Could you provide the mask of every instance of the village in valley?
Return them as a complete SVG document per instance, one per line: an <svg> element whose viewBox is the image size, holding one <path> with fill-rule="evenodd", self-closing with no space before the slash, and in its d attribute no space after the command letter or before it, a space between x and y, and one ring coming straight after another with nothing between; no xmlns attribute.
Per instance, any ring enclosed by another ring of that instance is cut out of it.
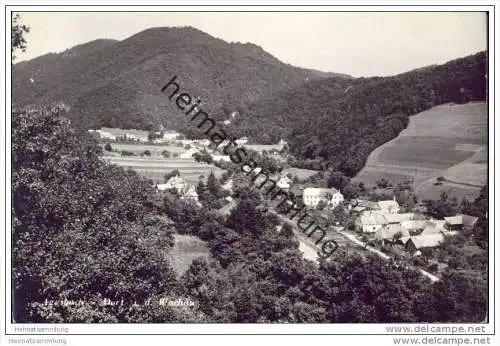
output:
<svg viewBox="0 0 500 346"><path fill-rule="evenodd" d="M439 280L437 275L448 266L434 254L442 252L443 244L453 243L456 237L462 239L473 231L478 217L457 212L455 215L438 218L429 215L423 203L416 203L416 198L412 195L413 202L411 207L400 205L389 181L382 179L378 187L389 187L384 195L378 195L368 192L363 184L359 184L357 194L345 196L335 187L326 188L315 177L317 171L291 167L289 163L289 154L286 141L281 140L275 145L248 144L248 138L235 139L237 145L273 161L276 167L270 176L276 183L276 188L288 193L297 205L303 205L327 231L327 235L335 240L340 246L337 256L352 252L363 254L369 251L396 265L403 263L420 268L421 272L435 282ZM210 177L215 180L221 192L216 210L226 218L237 204L238 195L234 188L234 181L243 179L243 183L266 184L260 177L252 180L234 169L229 156L224 154L207 139L187 139L180 133L162 129L158 131L127 130L112 128L89 130L103 145L103 158L111 163L133 170L151 179L159 196L169 195L198 207L204 206L199 196L201 187L206 186ZM324 237L305 233L290 219L282 216L282 221L292 228L299 241L304 258L315 262L319 261L318 244ZM280 204L267 196L265 204L277 211ZM411 191L411 182L397 184ZM253 173L258 176L263 168L256 168Z"/></svg>

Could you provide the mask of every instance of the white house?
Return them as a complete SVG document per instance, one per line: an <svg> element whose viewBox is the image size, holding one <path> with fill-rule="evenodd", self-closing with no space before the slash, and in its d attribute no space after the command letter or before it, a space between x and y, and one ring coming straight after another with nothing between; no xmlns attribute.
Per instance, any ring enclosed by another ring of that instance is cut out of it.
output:
<svg viewBox="0 0 500 346"><path fill-rule="evenodd" d="M213 155L212 157L214 161L224 161L228 162L231 161L230 156L226 155Z"/></svg>
<svg viewBox="0 0 500 346"><path fill-rule="evenodd" d="M322 188L305 188L303 192L303 201L306 206L311 207L316 207L320 201L324 201L329 208L334 208L341 203L344 199L343 195L337 190L333 188L332 189Z"/></svg>
<svg viewBox="0 0 500 346"><path fill-rule="evenodd" d="M163 133L160 131L155 133L158 135L162 134L162 137L156 139L152 142L159 143L163 143L168 141L172 141L176 139L180 135L178 132L174 131L164 131Z"/></svg>
<svg viewBox="0 0 500 346"><path fill-rule="evenodd" d="M211 143L212 142L208 139L200 139L196 141L202 146L209 146Z"/></svg>
<svg viewBox="0 0 500 346"><path fill-rule="evenodd" d="M101 139L102 138L113 140L116 140L116 136L115 136L109 132L101 130L97 130L89 129L88 132L93 133L97 133Z"/></svg>
<svg viewBox="0 0 500 346"><path fill-rule="evenodd" d="M198 152L199 152L199 149L197 148L191 148L189 149L183 153L179 155L179 158L182 159L192 159L193 155Z"/></svg>
<svg viewBox="0 0 500 346"><path fill-rule="evenodd" d="M243 145L247 144L248 140L248 138L247 137L243 137L238 139L237 140L236 138L235 143L240 146Z"/></svg>
<svg viewBox="0 0 500 346"><path fill-rule="evenodd" d="M165 190L173 189L177 190L178 193L182 193L186 190L188 186L185 180L179 176L172 176L165 184L161 184Z"/></svg>
<svg viewBox="0 0 500 346"><path fill-rule="evenodd" d="M156 189L159 191L164 191L168 190L167 186L170 186L165 183L163 184L158 184L156 185Z"/></svg>
<svg viewBox="0 0 500 346"><path fill-rule="evenodd" d="M190 139L182 139L175 142L181 143L184 146L189 145L187 144L191 145L194 141Z"/></svg>
<svg viewBox="0 0 500 346"><path fill-rule="evenodd" d="M278 150L283 150L286 145L288 145L287 141L286 141L282 139L280 139L278 143L280 149Z"/></svg>
<svg viewBox="0 0 500 346"><path fill-rule="evenodd" d="M286 190L290 189L292 181L288 176L284 175L278 180L277 185L280 189L285 190Z"/></svg>
<svg viewBox="0 0 500 346"><path fill-rule="evenodd" d="M233 179L229 179L226 183L222 185L222 189L223 189L232 193L233 191Z"/></svg>
<svg viewBox="0 0 500 346"><path fill-rule="evenodd" d="M142 136L133 134L129 134L127 133L123 135L124 138L128 140L138 141L143 142L148 142L148 138L146 136Z"/></svg>
<svg viewBox="0 0 500 346"><path fill-rule="evenodd" d="M201 205L198 200L198 195L194 186L192 184L187 190L180 198L183 200L191 202L197 205Z"/></svg>

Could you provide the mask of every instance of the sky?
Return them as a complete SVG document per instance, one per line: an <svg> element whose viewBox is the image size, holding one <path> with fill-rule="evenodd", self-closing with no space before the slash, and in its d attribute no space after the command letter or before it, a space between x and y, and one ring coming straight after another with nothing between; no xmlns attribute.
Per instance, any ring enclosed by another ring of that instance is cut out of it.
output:
<svg viewBox="0 0 500 346"><path fill-rule="evenodd" d="M487 15L483 12L382 12L375 13L359 12L275 12L157 12L150 13L88 12L74 13L34 12L21 13L22 21L32 29L27 36L28 48L25 53L18 53L16 61L28 60L50 52L60 52L79 44L101 38L122 40L150 27L192 26L228 42L250 42L258 45L282 61L296 66L332 72L344 73L357 77L382 76L392 75L433 64L439 64L484 50L487 46Z"/></svg>

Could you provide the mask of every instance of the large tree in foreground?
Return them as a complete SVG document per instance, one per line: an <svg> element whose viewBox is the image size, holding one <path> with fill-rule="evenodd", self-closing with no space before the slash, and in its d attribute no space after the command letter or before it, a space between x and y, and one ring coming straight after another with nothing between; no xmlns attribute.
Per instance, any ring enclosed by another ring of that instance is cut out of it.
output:
<svg viewBox="0 0 500 346"><path fill-rule="evenodd" d="M100 149L88 135L75 133L64 116L64 108L59 107L12 111L12 259L12 269L14 304L14 319L18 322L126 322L179 321L180 317L167 308L157 310L143 306L132 308L134 302L142 305L147 299L175 295L176 280L164 253L173 243L172 230L169 221L153 213L151 185L133 173L105 163L98 158ZM105 298L114 301L125 301L123 306L101 306ZM81 306L50 305L50 302L82 302Z"/></svg>
<svg viewBox="0 0 500 346"><path fill-rule="evenodd" d="M14 14L12 18L12 29L11 34L12 44L11 48L12 56L12 60L14 60L16 56L14 54L16 50L20 50L24 53L27 47L26 33L29 33L30 29L26 24L22 24L20 14Z"/></svg>

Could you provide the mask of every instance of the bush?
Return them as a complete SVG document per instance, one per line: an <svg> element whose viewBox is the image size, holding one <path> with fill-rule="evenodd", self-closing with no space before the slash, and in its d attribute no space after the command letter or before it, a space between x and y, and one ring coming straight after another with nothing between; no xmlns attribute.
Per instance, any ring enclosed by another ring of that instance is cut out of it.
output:
<svg viewBox="0 0 500 346"><path fill-rule="evenodd" d="M113 150L113 149L110 143L106 143L106 145L104 147L105 150L109 152L112 152Z"/></svg>
<svg viewBox="0 0 500 346"><path fill-rule="evenodd" d="M121 152L121 156L135 156L135 154L133 152L125 150L122 150Z"/></svg>

